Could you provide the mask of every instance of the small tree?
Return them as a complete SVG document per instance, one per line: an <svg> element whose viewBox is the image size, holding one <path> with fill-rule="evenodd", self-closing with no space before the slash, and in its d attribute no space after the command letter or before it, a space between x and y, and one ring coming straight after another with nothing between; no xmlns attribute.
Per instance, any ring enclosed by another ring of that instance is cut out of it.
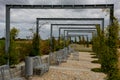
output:
<svg viewBox="0 0 120 80"><path fill-rule="evenodd" d="M40 55L39 47L40 43L40 36L38 34L34 33L33 35L32 44L32 50L30 54L28 55L31 56L35 56Z"/></svg>
<svg viewBox="0 0 120 80"><path fill-rule="evenodd" d="M60 46L59 44L60 48L61 50L64 46L64 38L62 34L60 40Z"/></svg>
<svg viewBox="0 0 120 80"><path fill-rule="evenodd" d="M77 37L75 35L75 43L77 43Z"/></svg>
<svg viewBox="0 0 120 80"><path fill-rule="evenodd" d="M79 36L79 44L81 44L81 36Z"/></svg>
<svg viewBox="0 0 120 80"><path fill-rule="evenodd" d="M82 36L83 40L82 38L83 42L82 40L84 47L85 45L85 40L84 36Z"/></svg>
<svg viewBox="0 0 120 80"><path fill-rule="evenodd" d="M10 44L11 44L9 49L9 53L8 58L9 56L9 61L10 65L14 65L18 63L19 61L19 53L18 53L15 41L15 39L18 35L19 31L17 28L13 27L10 32Z"/></svg>

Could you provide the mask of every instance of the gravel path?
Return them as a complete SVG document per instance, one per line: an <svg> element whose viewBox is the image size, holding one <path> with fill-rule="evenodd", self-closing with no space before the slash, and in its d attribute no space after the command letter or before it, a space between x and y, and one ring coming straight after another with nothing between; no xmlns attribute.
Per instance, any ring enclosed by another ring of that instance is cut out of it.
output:
<svg viewBox="0 0 120 80"><path fill-rule="evenodd" d="M102 73L97 73L90 70L93 68L99 68L100 66L100 64L95 64L90 62L96 59L94 58L90 58L94 55L89 55L92 53L86 52L79 52L78 54L80 55L76 56L77 58L78 56L79 60L72 59L75 58L72 54L70 56L67 61L67 62L62 63L58 66L50 66L50 68L49 72L48 72L41 76L35 76L31 79L34 80L105 80L103 79L107 76L106 75Z"/></svg>

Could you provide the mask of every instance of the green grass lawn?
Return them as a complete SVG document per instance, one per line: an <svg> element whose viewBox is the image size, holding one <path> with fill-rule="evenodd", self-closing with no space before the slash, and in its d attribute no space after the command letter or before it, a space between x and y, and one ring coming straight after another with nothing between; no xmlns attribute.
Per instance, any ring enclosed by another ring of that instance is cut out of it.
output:
<svg viewBox="0 0 120 80"><path fill-rule="evenodd" d="M77 44L71 44L71 48L72 46L76 51L85 52L92 52L92 48L91 47L87 48L86 46Z"/></svg>

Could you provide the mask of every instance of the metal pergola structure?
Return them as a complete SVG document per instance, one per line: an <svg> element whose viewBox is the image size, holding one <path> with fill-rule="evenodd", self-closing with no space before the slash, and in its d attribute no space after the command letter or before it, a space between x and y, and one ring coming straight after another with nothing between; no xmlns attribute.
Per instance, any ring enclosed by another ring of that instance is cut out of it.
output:
<svg viewBox="0 0 120 80"><path fill-rule="evenodd" d="M91 33L97 31L95 30L64 30L64 35L65 37L65 32L67 32L67 35L72 32L73 34L73 32L76 33L74 32L79 33ZM93 35L92 34L92 36L93 36Z"/></svg>
<svg viewBox="0 0 120 80"><path fill-rule="evenodd" d="M36 26L38 27L36 28L37 34L39 33L39 21L46 21L47 20L47 21L53 21L54 19L55 21L67 21L70 20L70 21L83 21L84 20L84 21L101 21L102 23L101 25L102 27L101 28L103 31L104 32L104 18L36 18ZM55 24L55 23L53 24L53 23L51 23L51 28L50 28L51 29L50 38L52 38L53 26L57 25L56 26L94 26L97 25L97 24L89 24L87 25L87 24ZM62 27L59 28L59 38L60 38L60 32L61 32ZM52 46L52 40L51 40L51 46ZM87 28L87 29L92 29L92 28ZM86 28L83 27L83 29L86 29ZM98 24L100 26L100 24ZM77 27L76 29L78 29ZM82 29L82 27L81 28ZM59 42L59 43L61 43ZM72 29L72 28L71 28ZM94 29L94 28L93 28Z"/></svg>
<svg viewBox="0 0 120 80"><path fill-rule="evenodd" d="M104 18L37 18L36 22L37 28L36 29L38 29L39 25L39 21L41 20L45 21L43 20L54 20L58 21L62 20L66 21L66 20L79 21L84 21L82 20L87 21L102 21L102 29L104 32ZM71 26L69 25L74 26L72 25L77 26L79 25L77 24L51 24L51 26L55 26L53 25L60 26L66 26L64 25L69 26ZM54 27L51 27L51 33L53 28ZM61 27L59 30L59 35L60 33L60 31ZM35 30L37 31L39 30ZM92 24L91 25L92 27ZM84 25L83 24L83 26L84 26Z"/></svg>
<svg viewBox="0 0 120 80"><path fill-rule="evenodd" d="M5 52L8 53L9 52L10 42L10 10L13 9L98 9L109 8L110 10L110 24L114 23L113 22L114 10L114 4L91 4L87 5L89 4L81 5L17 5L7 4L6 7L6 37Z"/></svg>
<svg viewBox="0 0 120 80"><path fill-rule="evenodd" d="M50 45L51 43L51 49L53 49L52 44L52 37L53 27L54 25L65 26L80 26L78 27L60 27L59 30L59 46L60 44L60 30L63 29L97 29L94 27L79 27L82 26L94 26L99 25L100 27L100 24L51 24L51 28L49 29L51 29L51 33L50 34L51 40ZM65 42L64 40L64 44L65 46ZM64 34L64 36L65 36L65 35ZM65 40L65 37L64 38Z"/></svg>
<svg viewBox="0 0 120 80"><path fill-rule="evenodd" d="M102 21L102 29L104 32L104 18L37 18L36 21L37 28L35 29L38 29L39 25L39 21L43 20L42 21L48 20L53 21L53 20L60 21L62 20L67 21L67 20L74 21L84 21L82 20L87 21ZM59 25L59 26L63 24L53 24L52 22L53 26L55 25Z"/></svg>
<svg viewBox="0 0 120 80"><path fill-rule="evenodd" d="M88 35L82 35L84 34L80 35L82 34L76 34L72 35L70 34L65 37L73 37L82 36L82 37L86 36L87 40L87 47L89 47L88 40Z"/></svg>
<svg viewBox="0 0 120 80"><path fill-rule="evenodd" d="M88 31L89 29L90 31L95 31L96 29L95 27L80 27L80 26L96 26L96 25L99 25L100 26L100 24L60 24L60 25L66 26L67 25L67 26L74 26L75 25L75 26L79 26L79 27L61 27L59 28L59 37L56 37L60 39L60 31L61 29L68 29L69 31L70 29L81 29L82 32L86 31L86 32L90 32ZM52 46L52 38L53 36L52 36L52 28L51 28L51 40L50 41L51 41L50 43L51 43L51 49L53 49L53 46ZM65 43L65 30L64 30L64 47L66 43ZM60 40L59 40L59 45L60 45ZM59 25L59 24L55 24L55 25ZM54 24L51 24L51 25L54 25ZM85 30L83 30L84 28ZM52 26L51 26L52 27ZM80 30L79 30L80 31Z"/></svg>
<svg viewBox="0 0 120 80"><path fill-rule="evenodd" d="M65 41L65 32L67 32L67 36L66 34L67 38L68 41L68 38L69 34L70 35L69 33L71 32L74 33L72 32L77 33L75 32L84 33L92 33L96 31L97 30L64 30L64 43ZM86 36L87 42L87 48L88 46L88 36ZM76 36L81 34L75 34L77 35L73 35ZM65 42L64 45L66 44ZM92 36L93 36L93 35L92 34Z"/></svg>
<svg viewBox="0 0 120 80"><path fill-rule="evenodd" d="M95 27L61 27L59 28L59 37L60 37L61 31L62 29L97 29ZM51 25L61 25L61 26L95 26L97 25L100 26L100 24L51 24ZM51 34L53 34L51 33ZM51 26L52 27L52 26ZM52 31L51 31L52 32Z"/></svg>
<svg viewBox="0 0 120 80"><path fill-rule="evenodd" d="M59 30L59 40L60 38L61 30L64 29L97 29L94 27L60 27ZM59 24L62 26L75 26L73 25L78 26L94 26L99 25L100 27L100 24ZM51 24L51 28L52 26L53 25L60 25L58 24ZM51 29L51 38L52 36L52 27ZM60 44L60 41L59 42Z"/></svg>
<svg viewBox="0 0 120 80"><path fill-rule="evenodd" d="M64 36L68 38L68 37L72 37L83 36L81 37L86 36L86 37L88 41L88 35L82 35L84 34L80 35L82 34L73 34L75 35L71 34L66 35L68 36Z"/></svg>

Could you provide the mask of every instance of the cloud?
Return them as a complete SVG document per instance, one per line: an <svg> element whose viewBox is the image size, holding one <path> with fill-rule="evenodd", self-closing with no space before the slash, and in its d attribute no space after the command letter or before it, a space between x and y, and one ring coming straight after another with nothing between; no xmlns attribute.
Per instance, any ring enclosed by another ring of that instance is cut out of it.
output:
<svg viewBox="0 0 120 80"><path fill-rule="evenodd" d="M26 32L26 36L28 34L27 31L23 31L26 30L34 26L34 27L36 26L35 22L36 24L36 19L37 17L42 18L50 18L48 17L52 18L54 17L58 18L57 17L61 18L68 17L72 17L76 18L85 17L94 18L92 17L99 18L104 17L105 19L105 25L108 25L109 21L109 15L106 16L106 12L102 12L101 10L83 9L74 9L76 10L72 9L44 9L38 10L40 9L35 10L29 9L30 10L24 9L12 9L11 12L11 27L14 26L18 28L22 31L21 34L21 36L24 36ZM55 1L51 0L0 0L0 12L1 10L0 17L0 31L3 31L4 28L5 30L5 5L8 4L97 4L114 3L115 5L115 15L119 20L120 23L120 7L119 9L120 5L120 0L53 0ZM50 27L48 26L50 25L46 25L44 30L43 28L43 30L48 31ZM40 33L44 35L46 34ZM4 32L0 33L2 34ZM61 23L63 23L62 21Z"/></svg>
<svg viewBox="0 0 120 80"><path fill-rule="evenodd" d="M1 22L0 23L0 37L6 36L5 35L5 24Z"/></svg>

